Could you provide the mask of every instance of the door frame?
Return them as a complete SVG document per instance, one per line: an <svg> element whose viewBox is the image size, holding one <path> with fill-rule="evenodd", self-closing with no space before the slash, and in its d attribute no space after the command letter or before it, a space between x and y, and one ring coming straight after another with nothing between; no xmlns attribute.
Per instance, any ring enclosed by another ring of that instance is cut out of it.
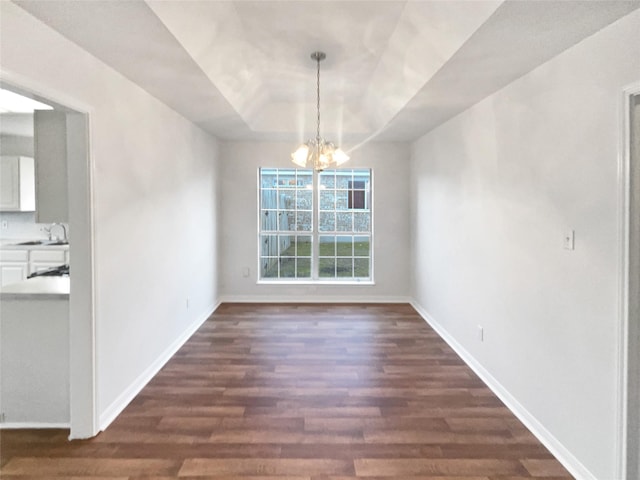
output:
<svg viewBox="0 0 640 480"><path fill-rule="evenodd" d="M70 359L69 384L70 414L70 439L89 438L96 435L99 431L97 400L96 337L94 258L94 237L93 160L90 123L93 111L93 107L30 78L3 69L0 73L0 82L71 110L68 121L71 127L67 132L68 152L68 172L69 224L71 235L70 245L73 249L72 263L74 274L70 276L71 292L69 299L69 337Z"/></svg>
<svg viewBox="0 0 640 480"><path fill-rule="evenodd" d="M619 133L620 139L618 166L618 228L619 232L618 285L619 299L618 310L619 314L618 331L618 399L617 471L617 478L626 479L636 475L634 471L640 461L640 452L628 447L631 445L640 446L640 434L637 427L640 415L640 382L632 378L632 365L640 356L640 343L633 333L640 327L637 313L631 311L633 296L630 291L632 275L638 276L637 267L631 264L633 249L638 249L639 239L632 235L632 215L640 215L640 194L631 195L632 184L631 180L632 172L640 168L640 161L631 158L632 125L631 118L631 101L634 96L640 95L640 81L624 87L621 96ZM629 429L631 420L636 428Z"/></svg>

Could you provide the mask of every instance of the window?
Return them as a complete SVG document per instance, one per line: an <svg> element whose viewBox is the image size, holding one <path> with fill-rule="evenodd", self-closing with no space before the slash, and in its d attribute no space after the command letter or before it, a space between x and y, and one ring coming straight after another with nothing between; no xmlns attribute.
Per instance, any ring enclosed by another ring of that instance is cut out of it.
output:
<svg viewBox="0 0 640 480"><path fill-rule="evenodd" d="M364 281L372 280L371 171L367 169L351 169L327 170L318 173L311 170L261 168L260 173L259 243L260 280L342 281Z"/></svg>

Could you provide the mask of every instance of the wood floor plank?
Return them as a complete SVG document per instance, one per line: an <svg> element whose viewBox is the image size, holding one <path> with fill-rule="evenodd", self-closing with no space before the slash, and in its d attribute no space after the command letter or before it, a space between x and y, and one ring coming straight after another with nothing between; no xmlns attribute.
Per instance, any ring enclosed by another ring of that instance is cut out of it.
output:
<svg viewBox="0 0 640 480"><path fill-rule="evenodd" d="M237 458L235 459L189 459L185 461L180 471L179 476L210 474L214 472L217 474L236 475L300 475L353 474L353 463L347 460L325 459L255 459Z"/></svg>
<svg viewBox="0 0 640 480"><path fill-rule="evenodd" d="M45 478L59 476L109 476L171 474L175 474L180 468L180 463L174 460L156 459L69 458L28 458L18 457L10 460L2 469L2 475L37 475Z"/></svg>
<svg viewBox="0 0 640 480"><path fill-rule="evenodd" d="M222 304L106 430L93 439L69 442L66 430L32 430L0 431L0 478L8 480L421 480L522 480L530 479L571 480L571 476L411 307L405 304Z"/></svg>
<svg viewBox="0 0 640 480"><path fill-rule="evenodd" d="M388 476L393 475L405 477L419 475L457 475L461 476L468 475L521 474L524 470L520 462L512 460L477 459L357 459L354 461L357 476Z"/></svg>

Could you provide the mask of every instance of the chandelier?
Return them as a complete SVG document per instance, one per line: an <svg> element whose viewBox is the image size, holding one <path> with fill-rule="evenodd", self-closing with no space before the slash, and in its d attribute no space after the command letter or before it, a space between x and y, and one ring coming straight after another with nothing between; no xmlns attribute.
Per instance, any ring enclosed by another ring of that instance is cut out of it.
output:
<svg viewBox="0 0 640 480"><path fill-rule="evenodd" d="M320 136L320 62L326 58L325 52L316 51L311 54L311 58L317 62L317 130L315 139L311 139L299 146L297 150L291 155L293 163L303 168L308 168L313 167L314 170L321 171L327 168L340 165L348 161L350 157L341 149L337 147L331 142L327 141Z"/></svg>

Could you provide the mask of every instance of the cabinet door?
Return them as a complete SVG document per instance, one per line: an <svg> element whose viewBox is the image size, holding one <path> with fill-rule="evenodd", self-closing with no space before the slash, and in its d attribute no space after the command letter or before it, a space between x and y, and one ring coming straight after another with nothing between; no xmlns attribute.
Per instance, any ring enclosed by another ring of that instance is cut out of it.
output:
<svg viewBox="0 0 640 480"><path fill-rule="evenodd" d="M29 274L50 268L59 266L66 263L66 250L52 249L32 249L29 254Z"/></svg>
<svg viewBox="0 0 640 480"><path fill-rule="evenodd" d="M2 156L0 159L0 211L34 211L35 207L35 178L34 161L31 157L8 156Z"/></svg>
<svg viewBox="0 0 640 480"><path fill-rule="evenodd" d="M34 148L36 160L36 199L37 203L36 216L37 223L68 222L67 154L67 139L66 116L64 112L52 110L35 110L34 115Z"/></svg>
<svg viewBox="0 0 640 480"><path fill-rule="evenodd" d="M0 265L0 284L2 286L23 281L27 278L27 263L7 263Z"/></svg>
<svg viewBox="0 0 640 480"><path fill-rule="evenodd" d="M19 210L19 202L20 198L19 185L19 166L18 157L12 157L4 156L0 158L0 210L5 211L10 211Z"/></svg>

